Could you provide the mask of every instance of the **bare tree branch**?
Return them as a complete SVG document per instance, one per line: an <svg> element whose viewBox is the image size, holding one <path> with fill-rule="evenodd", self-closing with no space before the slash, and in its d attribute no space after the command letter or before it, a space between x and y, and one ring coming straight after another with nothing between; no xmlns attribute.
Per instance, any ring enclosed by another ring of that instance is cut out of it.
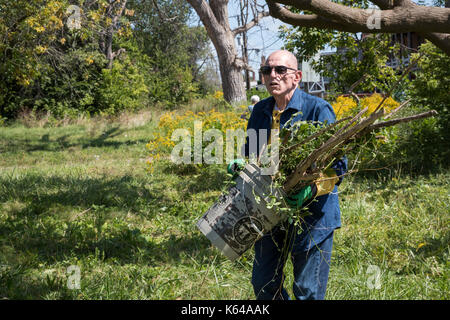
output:
<svg viewBox="0 0 450 320"><path fill-rule="evenodd" d="M436 110L431 110L426 112L425 112L411 116L391 120L387 121L379 122L367 127L367 130L371 131L376 130L380 128L391 126L401 123L403 123L411 121L425 118L434 116L438 114Z"/></svg>
<svg viewBox="0 0 450 320"><path fill-rule="evenodd" d="M358 29L351 26L344 25L332 20L324 18L314 14L307 15L299 14L294 13L287 9L281 6L273 1L267 0L270 15L286 23L297 26L306 27L315 27L321 29L325 29L341 31L346 32L357 32Z"/></svg>
<svg viewBox="0 0 450 320"><path fill-rule="evenodd" d="M388 33L413 31L420 32L429 32L450 33L450 8L427 7L407 4L397 8L382 10L353 8L326 0L276 0L280 3L293 6L301 10L308 10L313 12L321 17L347 25L352 25L360 30L360 32L375 33ZM369 22L375 18L380 20L380 25L373 28ZM274 2L270 0L267 2Z"/></svg>
<svg viewBox="0 0 450 320"><path fill-rule="evenodd" d="M245 32L249 30L258 24L261 19L270 15L271 14L267 11L265 11L257 14L257 16L250 22L243 26L238 27L233 30L232 31L233 35L235 36L241 33Z"/></svg>
<svg viewBox="0 0 450 320"><path fill-rule="evenodd" d="M446 54L450 55L450 8L432 7L416 5L410 0L370 0L383 10L353 8L326 0L266 0L269 6L270 14L284 22L295 26L308 27L315 27L321 29L342 31L343 32L386 33L417 32L443 50ZM301 10L308 10L314 14L297 14L280 5L279 3L291 6Z"/></svg>
<svg viewBox="0 0 450 320"><path fill-rule="evenodd" d="M169 18L165 13L161 11L157 2L157 0L152 0L153 4L156 9L158 15L161 20L166 21L172 21L177 19L178 18L177 16L171 17Z"/></svg>

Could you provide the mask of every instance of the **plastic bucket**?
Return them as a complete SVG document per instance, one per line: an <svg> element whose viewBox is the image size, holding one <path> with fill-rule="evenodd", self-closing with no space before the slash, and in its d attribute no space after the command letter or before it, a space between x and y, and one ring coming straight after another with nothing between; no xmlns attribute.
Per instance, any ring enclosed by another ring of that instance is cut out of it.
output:
<svg viewBox="0 0 450 320"><path fill-rule="evenodd" d="M253 246L256 241L269 231L276 225L283 220L284 216L271 209L267 208L267 203L271 201L274 196L279 200L285 195L281 190L273 187L271 176L265 175L261 175L261 168L253 164L247 164L236 179L236 186L231 187L226 194L221 195L216 203L212 205L199 221L197 222L197 226L200 230L211 242L215 246L226 256L233 261L240 257L243 253ZM255 197L259 198L258 202Z"/></svg>

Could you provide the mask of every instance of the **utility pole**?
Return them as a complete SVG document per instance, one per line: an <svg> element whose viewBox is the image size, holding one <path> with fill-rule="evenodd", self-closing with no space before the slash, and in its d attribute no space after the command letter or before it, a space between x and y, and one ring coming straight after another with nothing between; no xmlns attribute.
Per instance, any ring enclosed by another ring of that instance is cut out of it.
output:
<svg viewBox="0 0 450 320"><path fill-rule="evenodd" d="M242 51L244 63L248 66L248 59L247 38L247 31L243 31L243 42ZM243 0L240 0L240 9L241 17L240 21L243 27L247 22L248 16L248 6L249 6L248 2L246 2L245 7L246 11L247 11L245 16L244 13L244 7ZM249 72L247 68L245 69L245 73L246 89L250 91L250 81Z"/></svg>

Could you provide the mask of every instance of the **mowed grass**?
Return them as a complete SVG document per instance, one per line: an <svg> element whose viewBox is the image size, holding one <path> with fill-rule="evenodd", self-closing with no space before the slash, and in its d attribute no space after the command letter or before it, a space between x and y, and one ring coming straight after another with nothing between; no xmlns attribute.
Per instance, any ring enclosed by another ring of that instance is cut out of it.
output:
<svg viewBox="0 0 450 320"><path fill-rule="evenodd" d="M220 195L227 176L224 164L200 167L177 166L166 160L156 164L153 174L148 173L146 144L157 127L154 115L141 121L115 121L87 120L59 127L26 127L20 124L0 128L0 298L15 299L255 299L250 282L253 254L248 252L236 262L230 262L197 230L195 223ZM341 187L342 229L336 230L327 299L449 299L449 171L444 169L425 176L411 176L398 170L368 177L354 175L346 179ZM80 288L73 288L74 267L79 270ZM286 286L290 291L292 266L287 264Z"/></svg>

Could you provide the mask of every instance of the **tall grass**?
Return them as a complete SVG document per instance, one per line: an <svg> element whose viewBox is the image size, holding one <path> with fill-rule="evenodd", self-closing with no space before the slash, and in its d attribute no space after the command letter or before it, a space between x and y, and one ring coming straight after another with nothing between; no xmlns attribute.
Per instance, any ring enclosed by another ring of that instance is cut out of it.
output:
<svg viewBox="0 0 450 320"><path fill-rule="evenodd" d="M152 175L147 171L145 146L156 130L155 117L142 114L108 121L89 119L64 125L26 125L18 123L0 130L0 298L15 299L254 299L250 282L253 253L249 252L236 262L230 262L196 229L195 223L221 193L222 183L227 178L224 164L201 167L179 167L166 161L158 163ZM449 299L449 172L444 170L425 176L410 174L397 170L369 177L360 175L347 178L341 187L342 229L336 230L327 299ZM77 266L80 271L81 289L72 289L68 283L72 276L69 266ZM288 264L286 288L290 288L292 266Z"/></svg>

